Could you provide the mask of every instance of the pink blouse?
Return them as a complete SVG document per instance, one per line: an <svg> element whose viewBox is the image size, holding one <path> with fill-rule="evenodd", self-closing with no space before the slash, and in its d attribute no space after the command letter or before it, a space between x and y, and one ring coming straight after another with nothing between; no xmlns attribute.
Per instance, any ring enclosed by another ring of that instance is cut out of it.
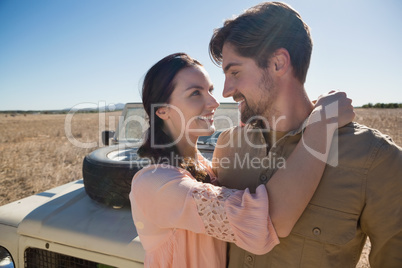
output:
<svg viewBox="0 0 402 268"><path fill-rule="evenodd" d="M204 267L213 268L226 266L226 242L231 242L255 254L264 254L271 250L279 241L268 213L268 196L264 185L258 186L254 195L247 190L235 190L196 181L189 172L183 169L167 165L151 165L136 173L133 179L130 195L133 219L142 244L146 252L144 267ZM216 179L208 161L199 154L199 159L212 178Z"/></svg>

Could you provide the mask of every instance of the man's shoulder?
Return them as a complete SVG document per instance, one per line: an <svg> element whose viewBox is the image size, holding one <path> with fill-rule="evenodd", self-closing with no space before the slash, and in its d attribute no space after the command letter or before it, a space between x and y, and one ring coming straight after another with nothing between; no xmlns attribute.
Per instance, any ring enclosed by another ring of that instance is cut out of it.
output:
<svg viewBox="0 0 402 268"><path fill-rule="evenodd" d="M241 131L242 131L243 127L239 126L236 126L223 130L219 136L218 140L227 140L234 135L238 136Z"/></svg>
<svg viewBox="0 0 402 268"><path fill-rule="evenodd" d="M378 130L358 123L353 122L338 129L338 139L337 145L330 155L329 157L335 155L339 161L338 167L360 169L365 172L367 171L369 167L376 163L386 156L393 155L398 159L401 159L402 154L402 150L399 146L395 144L390 136L382 133Z"/></svg>
<svg viewBox="0 0 402 268"><path fill-rule="evenodd" d="M226 151L229 149L233 149L234 148L233 143L234 140L238 140L238 138L243 128L239 126L235 126L227 129L223 131L222 132L219 136L215 147L214 153L214 157L218 157L216 156L221 154L218 153L220 152L225 155L226 155ZM225 153L222 152L225 151Z"/></svg>
<svg viewBox="0 0 402 268"><path fill-rule="evenodd" d="M392 139L389 135L383 133L377 129L372 128L365 125L360 124L356 122L352 122L345 126L340 128L338 131L339 137L341 140L350 141L357 145L361 143L372 144L382 144L384 143L396 145Z"/></svg>
<svg viewBox="0 0 402 268"><path fill-rule="evenodd" d="M244 124L246 125L232 127L225 130L221 133L219 138L226 139L228 139L233 136L243 136L241 137L248 136L248 137L255 136L262 137L262 132L261 128L258 127L251 124Z"/></svg>
<svg viewBox="0 0 402 268"><path fill-rule="evenodd" d="M247 124L243 126L237 126L227 129L221 133L218 139L216 147L218 149L227 149L229 148L234 149L236 148L240 150L249 149L250 146L254 148L255 147L265 146L265 141L261 129L252 125Z"/></svg>
<svg viewBox="0 0 402 268"><path fill-rule="evenodd" d="M242 126L235 126L228 128L223 131L222 131L221 135L230 135L237 134L242 133L240 132L250 129L254 128L251 125L247 124L246 124Z"/></svg>

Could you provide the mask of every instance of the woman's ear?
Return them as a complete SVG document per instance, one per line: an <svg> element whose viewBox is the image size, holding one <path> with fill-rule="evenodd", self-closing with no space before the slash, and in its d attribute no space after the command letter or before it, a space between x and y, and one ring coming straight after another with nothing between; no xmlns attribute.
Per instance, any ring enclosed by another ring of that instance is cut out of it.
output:
<svg viewBox="0 0 402 268"><path fill-rule="evenodd" d="M168 107L164 106L159 108L158 108L156 112L156 115L162 119L163 120L167 120L169 118L168 113Z"/></svg>

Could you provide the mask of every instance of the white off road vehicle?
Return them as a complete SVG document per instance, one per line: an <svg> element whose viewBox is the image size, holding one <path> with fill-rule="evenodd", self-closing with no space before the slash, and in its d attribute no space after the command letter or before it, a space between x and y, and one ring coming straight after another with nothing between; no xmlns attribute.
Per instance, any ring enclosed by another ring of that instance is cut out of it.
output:
<svg viewBox="0 0 402 268"><path fill-rule="evenodd" d="M83 179L78 180L14 202L0 207L0 268L5 267L51 268L68 267L78 268L89 267L143 267L144 251L132 220L128 196L133 175L148 162L144 159L138 158L136 151L141 142L141 136L146 127L143 108L141 104L130 103L125 105L117 131L107 131L103 133L104 145L111 145L100 148L87 155L83 162ZM221 125L220 130L229 127L238 123L237 108L236 104L222 104L215 117L215 121ZM219 131L213 135L200 138L199 146L200 152L210 159Z"/></svg>

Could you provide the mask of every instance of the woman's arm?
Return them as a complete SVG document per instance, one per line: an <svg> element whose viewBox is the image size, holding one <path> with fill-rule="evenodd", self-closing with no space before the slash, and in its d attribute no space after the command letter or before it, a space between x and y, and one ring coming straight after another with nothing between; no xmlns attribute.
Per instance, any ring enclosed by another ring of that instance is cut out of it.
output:
<svg viewBox="0 0 402 268"><path fill-rule="evenodd" d="M160 234L177 229L183 229L198 233L202 233L227 242L231 242L246 250L255 254L265 254L280 242L269 216L269 202L267 192L264 185L260 185L253 195L247 190L240 190L230 189L196 181L188 172L175 167L151 166L151 168L144 168L134 176L131 187L130 198L133 218L142 241L147 248L153 248L166 238L161 238ZM146 237L141 237L142 234L149 234ZM155 234L153 239L150 234Z"/></svg>
<svg viewBox="0 0 402 268"><path fill-rule="evenodd" d="M330 92L317 100L313 111L310 116L301 140L287 160L285 169L279 169L266 184L268 194L270 202L269 210L272 221L279 237L285 237L289 234L311 199L319 183L325 168L331 142L333 138L333 135L337 128L343 126L352 121L355 115L351 104L351 100L347 98L345 93L339 92Z"/></svg>

